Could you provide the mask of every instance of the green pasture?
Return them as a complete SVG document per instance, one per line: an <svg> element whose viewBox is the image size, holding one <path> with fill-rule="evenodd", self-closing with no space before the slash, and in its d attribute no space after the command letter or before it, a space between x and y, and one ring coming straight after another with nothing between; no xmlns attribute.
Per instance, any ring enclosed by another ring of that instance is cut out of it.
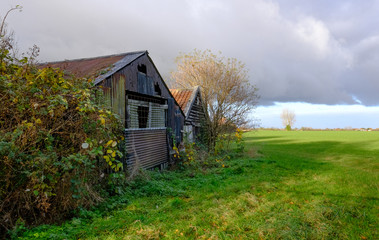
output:
<svg viewBox="0 0 379 240"><path fill-rule="evenodd" d="M73 219L59 226L44 225L25 232L21 238L28 239L379 239L379 132L329 131L258 131L244 134L246 152L243 157L231 153L231 159L225 161L224 167L215 167L203 170L179 170L167 172L153 172L132 182L123 196L113 198L90 211L83 210Z"/></svg>

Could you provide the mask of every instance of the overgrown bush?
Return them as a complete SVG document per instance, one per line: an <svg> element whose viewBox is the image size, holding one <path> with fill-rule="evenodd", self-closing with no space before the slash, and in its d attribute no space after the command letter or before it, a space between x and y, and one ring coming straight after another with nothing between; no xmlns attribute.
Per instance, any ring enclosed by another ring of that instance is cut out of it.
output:
<svg viewBox="0 0 379 240"><path fill-rule="evenodd" d="M104 173L106 168L111 168L117 171L123 166L117 159L123 155L117 148L120 144L122 133L121 123L118 117L106 108L102 100L102 91L94 87L90 79L81 79L70 76L58 69L46 68L40 69L32 63L33 57L18 59L11 55L9 49L2 48L0 54L0 210L1 214L0 221L2 233L19 223L32 224L55 221L64 218L74 209L80 206L85 207L100 201L102 192L109 179Z"/></svg>
<svg viewBox="0 0 379 240"><path fill-rule="evenodd" d="M188 141L188 139L185 135L183 142L183 147L179 149L175 145L174 148L175 152L174 157L176 163L184 167L188 167L193 169L198 170L204 169L212 167L225 167L227 163L225 162L230 159L230 156L237 154L239 155L243 153L245 148L245 144L242 137L243 131L238 128L234 128L234 130L227 133L219 136L216 142L214 152L209 152L207 148L203 145Z"/></svg>

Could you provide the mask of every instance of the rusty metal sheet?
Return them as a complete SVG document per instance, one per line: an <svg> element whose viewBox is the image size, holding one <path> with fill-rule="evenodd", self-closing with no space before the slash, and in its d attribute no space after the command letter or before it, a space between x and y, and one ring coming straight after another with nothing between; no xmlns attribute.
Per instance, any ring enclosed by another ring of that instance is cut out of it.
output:
<svg viewBox="0 0 379 240"><path fill-rule="evenodd" d="M183 112L186 107L187 104L190 104L191 99L190 99L192 94L194 90L192 89L170 89L170 91L177 102L181 108Z"/></svg>
<svg viewBox="0 0 379 240"><path fill-rule="evenodd" d="M69 60L58 62L52 62L39 65L42 67L46 67L59 68L70 73L75 75L77 77L95 77L99 76L103 74L117 62L124 58L127 54L123 54L119 55L116 55L100 57L73 60Z"/></svg>
<svg viewBox="0 0 379 240"><path fill-rule="evenodd" d="M126 142L127 160L126 158L127 165L127 169L130 171L135 168L139 168L148 169L168 162L168 149L166 137L166 129L158 129L156 130L130 130L126 131L125 136Z"/></svg>

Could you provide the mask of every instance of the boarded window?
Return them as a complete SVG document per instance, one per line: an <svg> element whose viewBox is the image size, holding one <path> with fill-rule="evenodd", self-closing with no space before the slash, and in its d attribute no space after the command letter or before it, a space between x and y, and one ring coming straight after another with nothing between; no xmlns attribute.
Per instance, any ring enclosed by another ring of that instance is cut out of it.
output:
<svg viewBox="0 0 379 240"><path fill-rule="evenodd" d="M141 72L138 72L138 92L142 94L154 95L154 87L153 78L148 76L145 74Z"/></svg>

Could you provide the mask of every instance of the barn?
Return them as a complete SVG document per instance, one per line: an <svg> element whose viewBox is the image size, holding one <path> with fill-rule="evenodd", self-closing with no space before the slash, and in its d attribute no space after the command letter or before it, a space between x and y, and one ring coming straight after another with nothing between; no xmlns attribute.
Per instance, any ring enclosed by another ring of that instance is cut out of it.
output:
<svg viewBox="0 0 379 240"><path fill-rule="evenodd" d="M125 167L130 171L141 168L148 169L158 167L162 168L166 166L169 161L174 143L179 144L182 140L182 133L184 122L184 114L179 105L174 98L149 55L148 51L140 51L114 55L47 63L42 65L55 68L59 68L78 77L94 78L94 84L102 88L106 99L110 104L114 112L118 113L122 120L125 126L126 154Z"/></svg>
<svg viewBox="0 0 379 240"><path fill-rule="evenodd" d="M185 117L184 126L184 130L183 128L184 133L190 142L196 142L200 136L201 129L204 125L207 115L204 107L204 103L201 94L201 90L200 86L196 86L188 89L170 89L171 92L176 101L179 105L184 113Z"/></svg>

